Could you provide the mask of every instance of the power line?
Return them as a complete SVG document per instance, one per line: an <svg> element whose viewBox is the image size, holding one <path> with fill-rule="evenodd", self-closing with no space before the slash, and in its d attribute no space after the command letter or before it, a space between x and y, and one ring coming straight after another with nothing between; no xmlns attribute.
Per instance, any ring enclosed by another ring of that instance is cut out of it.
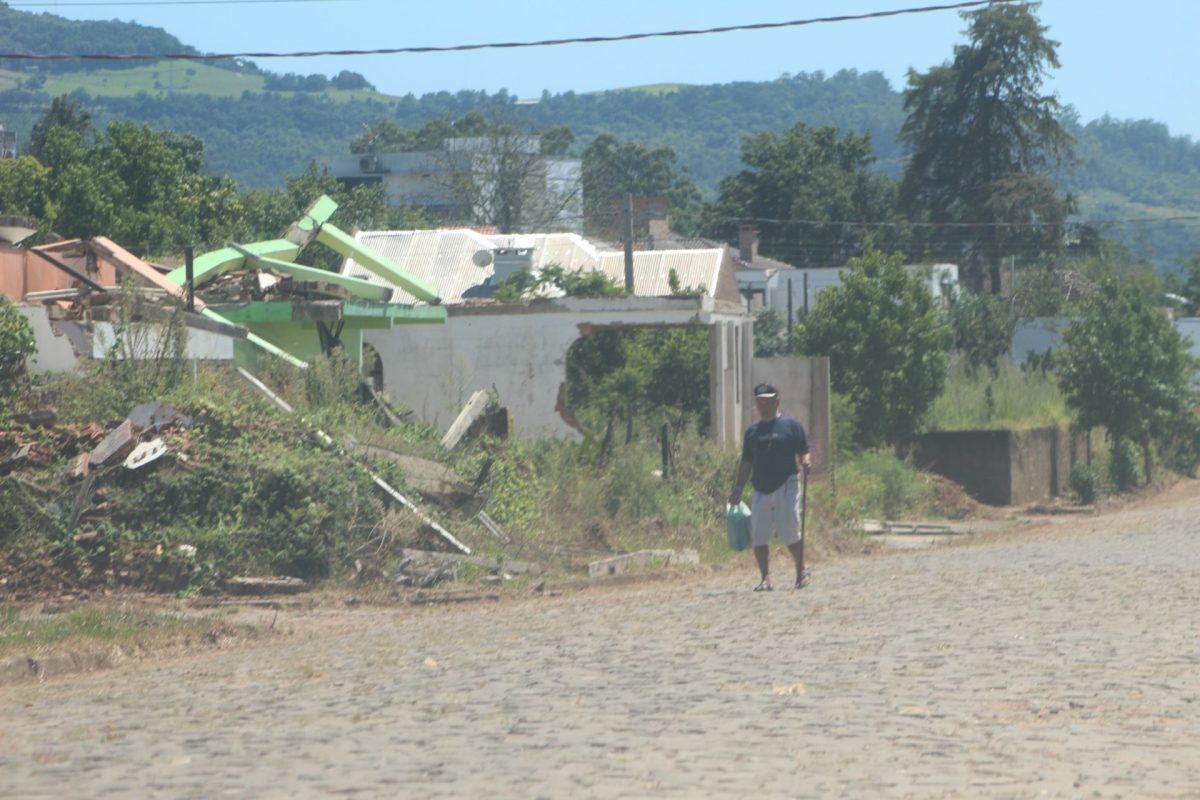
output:
<svg viewBox="0 0 1200 800"><path fill-rule="evenodd" d="M705 35L741 31L754 31L882 18L950 10L961 10L1002 3L1019 2L1024 0L972 0L968 2L907 8L884 11L787 21L723 26L701 29L686 29L607 36L579 37L531 41L355 50L300 51L287 53L269 52L252 52L213 54L180 53L158 54L115 54L111 53L65 54L0 53L0 59L35 60L75 60L145 61L174 59L185 60L217 60L237 58L304 58L309 57L413 54L541 47L576 44L608 43L657 38ZM219 0L179 0L178 4L212 2ZM281 2L285 0L257 0L261 2Z"/></svg>
<svg viewBox="0 0 1200 800"><path fill-rule="evenodd" d="M14 8L20 7L31 8L89 7L104 8L119 6L171 6L224 4L229 5L256 4L330 2L353 2L357 0L127 0L123 2L77 2L7 3L7 7Z"/></svg>

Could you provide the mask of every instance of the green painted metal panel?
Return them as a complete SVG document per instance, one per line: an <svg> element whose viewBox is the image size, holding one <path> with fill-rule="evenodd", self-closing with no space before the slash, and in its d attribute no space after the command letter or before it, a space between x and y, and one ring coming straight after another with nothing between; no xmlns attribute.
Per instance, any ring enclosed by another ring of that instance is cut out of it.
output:
<svg viewBox="0 0 1200 800"><path fill-rule="evenodd" d="M367 270L404 289L425 302L440 304L441 300L433 287L418 279L408 276L389 260L357 242L350 236L333 225L327 223L321 227L316 237L318 241L330 247L343 256L353 258Z"/></svg>
<svg viewBox="0 0 1200 800"><path fill-rule="evenodd" d="M262 301L246 303L236 306L215 306L216 311L228 319L242 324L255 323L289 322L296 318L295 309L292 303L285 301Z"/></svg>
<svg viewBox="0 0 1200 800"><path fill-rule="evenodd" d="M327 222L338 207L335 201L325 195L321 195L309 208L306 213L296 224L303 230L308 231L317 229Z"/></svg>
<svg viewBox="0 0 1200 800"><path fill-rule="evenodd" d="M283 359L288 362L301 368L307 368L307 364L286 351L278 347L251 331L247 336L245 341L252 343L265 351ZM208 318L231 325L229 320L212 310L207 308L200 312ZM239 345L235 342L235 349Z"/></svg>
<svg viewBox="0 0 1200 800"><path fill-rule="evenodd" d="M374 284L362 279L345 276L325 270L247 253L247 261L251 267L268 267L304 281L317 281L339 286L358 297L369 300L389 301L394 293L392 289ZM243 250L242 246L234 244L232 248Z"/></svg>
<svg viewBox="0 0 1200 800"><path fill-rule="evenodd" d="M231 247L226 247L205 253L194 260L193 265L194 282L199 285L228 271L244 266L246 255ZM257 256L274 258L293 259L299 252L297 245L285 240L271 240L246 244L244 248ZM167 274L166 279L179 286L186 285L186 267L180 267Z"/></svg>

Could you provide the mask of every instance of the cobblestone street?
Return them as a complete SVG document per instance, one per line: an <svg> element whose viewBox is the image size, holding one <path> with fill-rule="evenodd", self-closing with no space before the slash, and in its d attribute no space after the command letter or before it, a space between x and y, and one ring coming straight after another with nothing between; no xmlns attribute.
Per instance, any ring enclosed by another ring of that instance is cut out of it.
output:
<svg viewBox="0 0 1200 800"><path fill-rule="evenodd" d="M339 796L429 798L849 797L980 798L1200 797L1200 490L1191 484L1161 503L957 546L816 564L810 589L755 593L749 556L743 573L712 574L472 607L357 609L333 633L0 690L0 796L7 798L298 798Z"/></svg>

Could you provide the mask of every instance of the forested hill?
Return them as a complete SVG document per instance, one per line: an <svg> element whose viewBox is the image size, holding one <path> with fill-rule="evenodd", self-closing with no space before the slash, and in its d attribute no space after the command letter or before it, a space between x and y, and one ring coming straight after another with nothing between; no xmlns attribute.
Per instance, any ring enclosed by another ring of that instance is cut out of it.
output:
<svg viewBox="0 0 1200 800"><path fill-rule="evenodd" d="M195 49L182 44L177 38L160 29L118 21L73 21L47 13L36 14L14 10L0 2L0 52L42 55L67 53L78 54L115 53L145 54L178 53L197 53ZM34 62L12 59L0 59L0 70L28 70L33 73L61 73L81 70L80 62L69 60L51 60ZM135 66L138 62L106 62L105 69L116 69Z"/></svg>
<svg viewBox="0 0 1200 800"><path fill-rule="evenodd" d="M744 135L764 130L781 131L799 122L871 134L880 170L894 177L900 173L902 154L895 137L904 119L901 95L880 73L797 74L769 81L700 86L662 86L584 94L545 94L536 102L520 102L508 95L466 91L395 97L375 93L358 75L344 82L316 76L278 76L247 63L210 64L170 61L128 65L118 71L102 62L0 62L0 121L23 141L52 96L72 92L101 127L111 119L131 119L154 127L196 134L205 143L209 170L233 177L243 187L272 188L303 171L311 160L348 151L350 140L372 122L387 118L413 128L434 117L458 117L470 111L501 112L538 128L565 125L575 133L574 151L579 152L600 132L647 145L670 145L710 199L721 178L740 171L740 142ZM1061 185L1077 195L1081 217L1112 219L1177 217L1200 211L1200 143L1171 135L1160 122L1104 120L1067 122L1078 141L1079 167L1057 177ZM125 23L72 22L46 14L27 14L0 5L0 51L59 52L67 41L73 48L130 52L179 52L191 49L161 30ZM1154 232L1153 257L1159 262L1200 249L1200 224L1161 223ZM1127 242L1138 238L1125 230Z"/></svg>

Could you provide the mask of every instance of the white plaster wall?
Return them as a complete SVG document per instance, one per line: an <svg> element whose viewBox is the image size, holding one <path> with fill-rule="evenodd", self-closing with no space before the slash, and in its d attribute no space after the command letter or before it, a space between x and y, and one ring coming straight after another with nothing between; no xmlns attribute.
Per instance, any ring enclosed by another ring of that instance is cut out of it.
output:
<svg viewBox="0 0 1200 800"><path fill-rule="evenodd" d="M78 354L70 339L62 330L56 330L49 319L46 307L42 305L20 305L19 309L29 322L34 334L36 351L29 363L29 367L32 372L66 372L74 369L79 358ZM78 343L81 348L86 348L86 343L82 341Z"/></svg>
<svg viewBox="0 0 1200 800"><path fill-rule="evenodd" d="M550 437L582 439L554 410L560 385L565 379L566 351L580 334L577 321L557 315L498 315L451 318L443 325L400 326L391 330L365 330L364 341L374 347L383 363L383 389L394 401L414 410L419 418L443 431L448 428L471 395L478 390L496 391L500 403L511 411L517 434L523 438Z"/></svg>
<svg viewBox="0 0 1200 800"><path fill-rule="evenodd" d="M511 412L517 437L525 438L561 438L579 441L583 437L557 410L560 388L565 387L567 351L581 335L581 326L648 326L666 324L706 324L733 321L743 325L746 319L737 311L712 313L712 298L695 299L625 298L619 301L577 300L538 301L535 305L490 313L457 313L453 307L445 325L399 326L391 330L365 330L363 339L377 351L383 366L383 390L396 402L414 411L420 419L444 431L449 427L473 392L480 390L495 391L500 404ZM722 385L721 396L736 396L735 387ZM749 368L735 373L747 377Z"/></svg>
<svg viewBox="0 0 1200 800"><path fill-rule="evenodd" d="M46 307L42 305L22 305L18 308L30 323L34 333L36 350L30 364L31 371L56 373L70 371L76 368L80 358L103 359L116 340L115 328L111 322L86 323L70 320L50 321ZM189 329L185 357L189 359L212 360L232 360L234 339L205 331ZM159 326L140 326L137 357L151 358L156 356L160 335Z"/></svg>

